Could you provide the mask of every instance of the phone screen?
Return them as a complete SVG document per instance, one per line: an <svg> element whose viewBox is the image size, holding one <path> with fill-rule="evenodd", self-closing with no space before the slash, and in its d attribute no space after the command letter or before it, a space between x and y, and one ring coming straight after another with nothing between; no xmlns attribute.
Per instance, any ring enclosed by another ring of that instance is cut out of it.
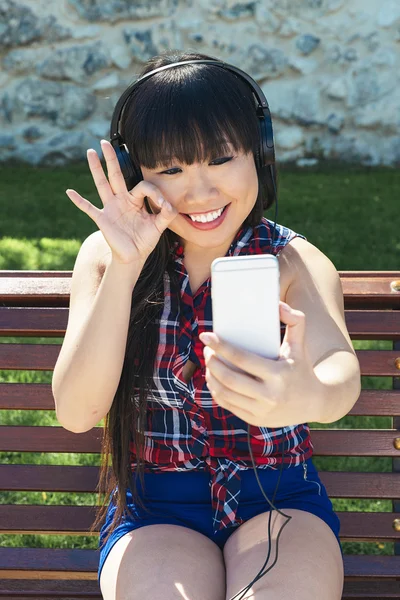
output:
<svg viewBox="0 0 400 600"><path fill-rule="evenodd" d="M280 330L279 301L280 297L279 264L278 259L272 254L240 256L218 258L213 261L211 267L211 287L213 330L220 337L238 347L271 359L275 359L279 357L281 339Z"/></svg>

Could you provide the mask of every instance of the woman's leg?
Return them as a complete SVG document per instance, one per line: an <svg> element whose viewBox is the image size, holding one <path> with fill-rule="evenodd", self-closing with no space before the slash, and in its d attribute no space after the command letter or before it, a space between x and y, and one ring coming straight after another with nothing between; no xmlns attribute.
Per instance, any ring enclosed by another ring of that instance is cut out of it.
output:
<svg viewBox="0 0 400 600"><path fill-rule="evenodd" d="M222 551L216 544L203 534L189 528L171 524L150 524L131 531L119 539L111 549L104 563L100 577L100 588L104 600L225 600L226 578Z"/></svg>
<svg viewBox="0 0 400 600"><path fill-rule="evenodd" d="M316 598L327 600L341 600L344 581L344 570L342 554L336 536L324 520L313 514L302 510L281 508L282 512L293 518L289 521L276 511L272 511L271 526L271 551L269 561L265 568L269 568L276 559L276 539L282 525L286 523L279 538L277 562L270 571L254 584L242 600L285 600L292 598L298 600L308 600ZM230 600L237 594L237 599L241 598L240 590L246 587L256 576L264 564L268 551L268 521L270 512L266 512L253 517L241 525L228 539L223 550L226 569L227 583L226 600Z"/></svg>

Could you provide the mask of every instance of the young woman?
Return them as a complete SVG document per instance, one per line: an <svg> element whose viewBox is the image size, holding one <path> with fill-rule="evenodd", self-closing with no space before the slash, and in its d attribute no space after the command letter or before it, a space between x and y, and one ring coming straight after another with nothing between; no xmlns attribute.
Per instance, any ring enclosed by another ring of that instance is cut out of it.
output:
<svg viewBox="0 0 400 600"><path fill-rule="evenodd" d="M221 600L235 598L256 577L265 562L271 542L271 562L277 560L277 535L290 517L279 538L279 560L240 597L261 600L286 598L340 600L343 586L343 559L339 537L340 523L312 461L313 446L307 421L331 422L347 413L358 398L356 357L344 322L342 292L337 271L329 259L301 235L277 223L273 242L273 223L262 215L274 202L271 174L256 167L259 131L252 89L232 73L206 63L173 67L152 75L133 92L122 115L121 132L130 155L140 166L143 179L128 190L112 145L102 140L108 180L95 150L87 151L89 167L103 205L101 211L74 190L67 190L68 197L100 228L83 242L74 266L67 331L52 379L58 422L73 432L86 432L106 417L99 490L106 495L92 530L102 521L98 579L104 599ZM213 334L209 342L202 334L212 331L210 265L216 257L273 252L278 257L280 269L280 320L287 327L278 362L234 348ZM317 377L316 364L336 351L348 361L335 364L347 386L347 403L335 404L321 376ZM194 59L214 59L204 54L163 54L148 61L141 75L161 66ZM272 510L259 487L249 452L247 426L258 476L266 495L279 510ZM249 374L236 373L219 359L225 357ZM276 496L272 499L282 469Z"/></svg>

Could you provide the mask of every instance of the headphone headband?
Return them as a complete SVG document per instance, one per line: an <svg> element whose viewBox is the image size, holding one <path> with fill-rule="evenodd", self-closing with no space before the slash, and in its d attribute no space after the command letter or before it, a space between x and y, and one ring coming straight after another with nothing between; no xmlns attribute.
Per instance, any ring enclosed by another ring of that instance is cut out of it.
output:
<svg viewBox="0 0 400 600"><path fill-rule="evenodd" d="M258 102L257 111L258 116L265 119L266 146L273 151L274 146L271 117L268 102L263 92L258 84L244 71L233 65L220 61L204 59L205 60L198 60L182 61L162 66L151 71L145 74L128 87L123 93L116 104L112 117L110 131L110 143L116 140L121 141L121 135L119 132L119 125L124 106L128 98L136 87L156 73L161 72L167 69L183 65L192 64L211 64L230 71L234 73L244 80L252 89Z"/></svg>

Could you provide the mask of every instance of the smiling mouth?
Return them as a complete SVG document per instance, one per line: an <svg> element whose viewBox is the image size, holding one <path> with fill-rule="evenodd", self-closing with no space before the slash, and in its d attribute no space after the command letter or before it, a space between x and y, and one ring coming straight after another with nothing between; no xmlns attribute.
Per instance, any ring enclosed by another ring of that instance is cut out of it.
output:
<svg viewBox="0 0 400 600"><path fill-rule="evenodd" d="M226 214L231 204L232 203L228 203L223 209L221 213L217 218L210 220L194 220L186 214L182 214L183 218L187 220L190 225L199 230L205 230L203 231L212 230L218 228L226 218Z"/></svg>
<svg viewBox="0 0 400 600"><path fill-rule="evenodd" d="M190 218L190 215L196 216L207 215L207 214L215 212L222 209L222 212L226 209L229 204L226 205L209 211L200 212L196 213L179 213L185 216Z"/></svg>

